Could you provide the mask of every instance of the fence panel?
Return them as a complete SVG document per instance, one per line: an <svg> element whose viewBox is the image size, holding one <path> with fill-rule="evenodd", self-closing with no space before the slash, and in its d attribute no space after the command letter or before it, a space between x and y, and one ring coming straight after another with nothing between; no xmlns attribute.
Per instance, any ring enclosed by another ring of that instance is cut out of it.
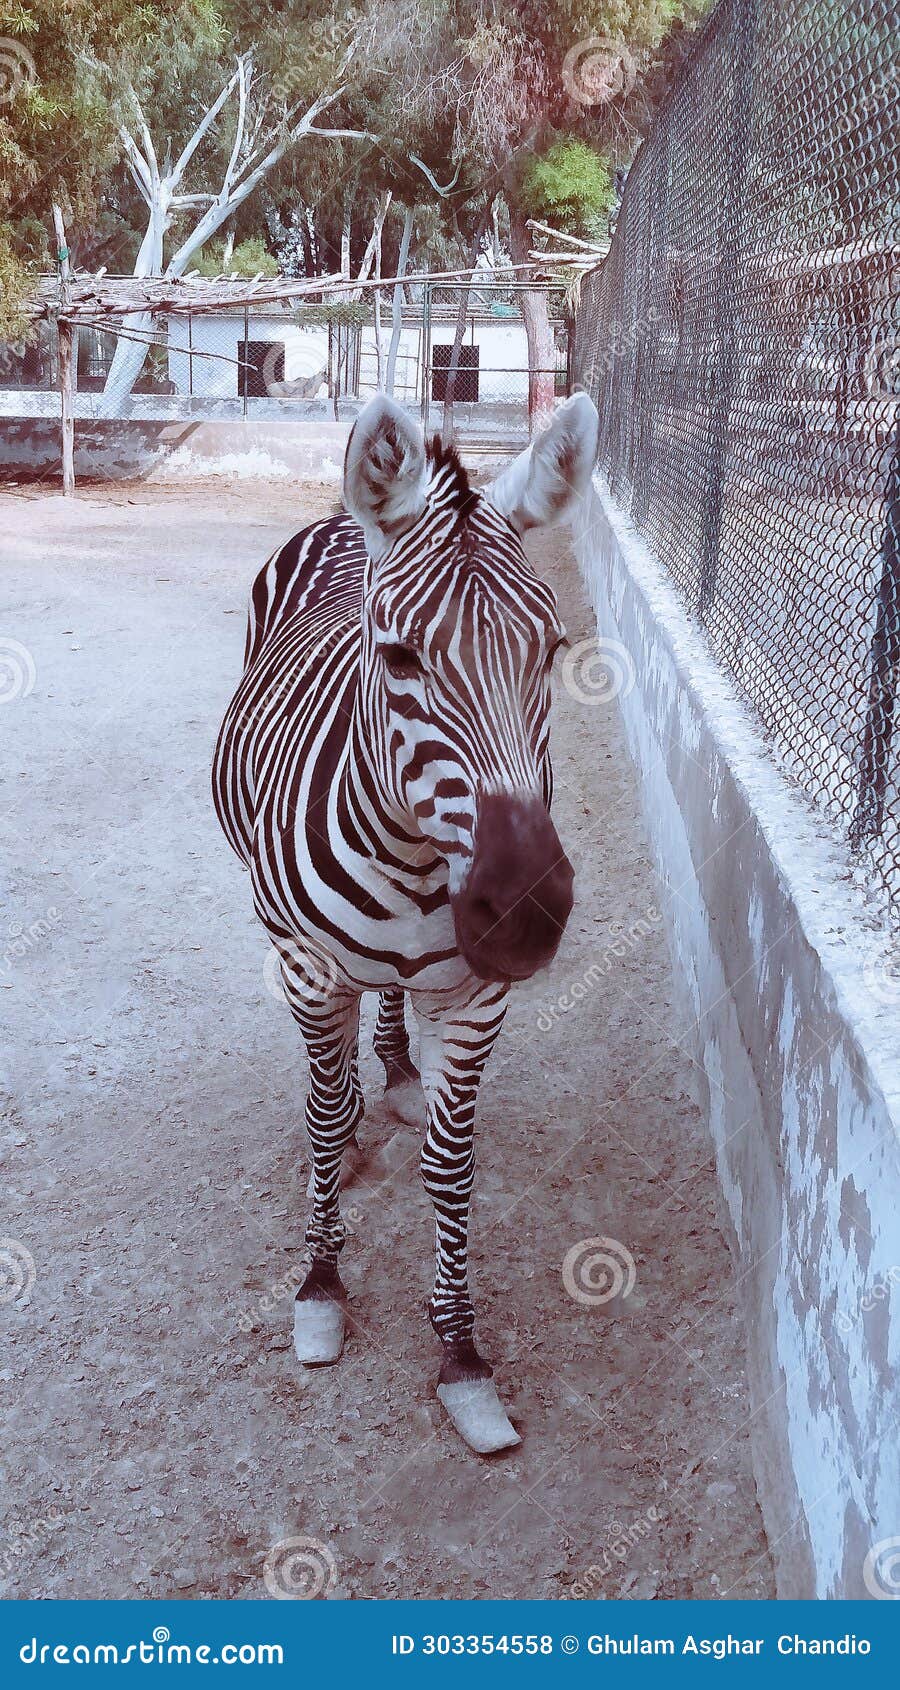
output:
<svg viewBox="0 0 900 1690"><path fill-rule="evenodd" d="M597 398L602 422L601 460L613 492L663 562L719 657L754 706L787 767L835 821L900 908L899 736L893 734L900 647L900 496L897 467L900 354L900 168L896 7L887 0L863 0L852 7L816 0L722 0L699 35L629 175L609 259L583 284L576 328L575 377Z"/></svg>
<svg viewBox="0 0 900 1690"><path fill-rule="evenodd" d="M208 308L82 323L76 330L75 418L156 421L202 418L263 420L350 419L375 392L388 390L434 430L446 424L471 447L511 446L527 442L531 428L555 397L569 390L570 315L565 312L563 290L540 283L524 285L479 275L473 284L411 283L396 321L391 290L364 289L359 299L344 296L249 306L227 303ZM53 322L41 322L36 340L24 347L0 347L0 419L58 416L56 339ZM531 309L542 351L540 364L531 365L524 309ZM455 374L450 368L458 336Z"/></svg>

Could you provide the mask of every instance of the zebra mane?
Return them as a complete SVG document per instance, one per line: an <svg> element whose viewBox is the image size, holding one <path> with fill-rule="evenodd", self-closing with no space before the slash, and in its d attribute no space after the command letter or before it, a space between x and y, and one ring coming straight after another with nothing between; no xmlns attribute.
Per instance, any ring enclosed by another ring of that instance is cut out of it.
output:
<svg viewBox="0 0 900 1690"><path fill-rule="evenodd" d="M470 505L474 495L470 483L468 474L461 462L456 447L442 443L439 435L435 434L432 439L426 442L426 456L430 468L432 487L439 487L441 495L451 509L455 508L462 514Z"/></svg>

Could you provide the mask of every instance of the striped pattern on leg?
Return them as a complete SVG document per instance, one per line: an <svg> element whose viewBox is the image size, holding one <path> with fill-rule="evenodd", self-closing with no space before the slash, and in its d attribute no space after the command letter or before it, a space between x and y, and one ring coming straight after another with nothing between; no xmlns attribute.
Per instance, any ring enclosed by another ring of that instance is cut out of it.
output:
<svg viewBox="0 0 900 1690"><path fill-rule="evenodd" d="M380 992L379 996L376 1026L373 1042L374 1050L385 1068L386 1084L388 1088L408 1081L416 1077L416 1070L410 1055L410 1048L405 1016L405 992L397 987Z"/></svg>
<svg viewBox="0 0 900 1690"><path fill-rule="evenodd" d="M282 962L286 995L305 1042L309 1064L309 1084L306 1107L306 1124L312 1153L314 1182L313 1209L306 1228L306 1239L314 1262L334 1268L347 1235L339 1211L341 1160L364 1114L364 1100L358 1076L359 993L337 989L329 998L319 1002L307 996L308 986L293 975L291 963Z"/></svg>
<svg viewBox="0 0 900 1690"><path fill-rule="evenodd" d="M468 1218L474 1174L474 1120L480 1079L505 1015L508 987L492 984L483 988L464 1008L449 1010L420 999L413 999L421 1024L422 1081L427 1104L428 1126L421 1154L421 1177L434 1206L436 1229L435 1282L428 1309L433 1326L445 1346L456 1347L473 1341L474 1311L468 1288Z"/></svg>

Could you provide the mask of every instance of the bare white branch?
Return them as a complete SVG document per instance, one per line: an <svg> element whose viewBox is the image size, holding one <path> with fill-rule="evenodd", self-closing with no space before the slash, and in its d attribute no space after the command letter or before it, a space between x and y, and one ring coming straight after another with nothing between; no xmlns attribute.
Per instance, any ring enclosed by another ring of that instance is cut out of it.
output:
<svg viewBox="0 0 900 1690"><path fill-rule="evenodd" d="M187 167L201 142L215 121L239 81L242 60L238 60L238 64L229 81L223 88L213 105L209 108L189 139L169 174L168 180L171 189L177 187L181 180Z"/></svg>
<svg viewBox="0 0 900 1690"><path fill-rule="evenodd" d="M441 186L428 166L416 155L410 154L410 162L416 166L423 173L435 192L441 197L445 197L449 195L458 183L461 166L458 164L453 176L449 183L445 186Z"/></svg>
<svg viewBox="0 0 900 1690"><path fill-rule="evenodd" d="M149 207L152 203L154 187L152 175L148 164L130 133L123 125L118 131L130 172L141 194Z"/></svg>
<svg viewBox="0 0 900 1690"><path fill-rule="evenodd" d="M234 142L224 177L222 190L225 194L230 187L240 156L244 140L246 119L248 86L247 71L247 54L238 59L238 112Z"/></svg>

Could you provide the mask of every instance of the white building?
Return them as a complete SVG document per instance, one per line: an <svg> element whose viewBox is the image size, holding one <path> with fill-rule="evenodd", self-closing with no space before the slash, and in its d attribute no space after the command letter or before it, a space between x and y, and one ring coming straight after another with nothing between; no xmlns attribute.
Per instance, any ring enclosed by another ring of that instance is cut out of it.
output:
<svg viewBox="0 0 900 1690"><path fill-rule="evenodd" d="M223 399L243 398L245 369L249 397L257 399L322 401L329 396L329 364L342 396L364 400L377 390L378 356L374 323L355 326L299 321L277 310L244 312L240 309L168 319L168 373L176 394ZM478 362L477 402L520 403L528 399L528 358L525 331L521 317L477 307L470 312L465 345L478 349L474 355L465 349L455 395L462 402L476 397L475 378L465 373L466 364ZM409 403L421 402L426 331L420 308L405 307L394 389L396 397ZM430 322L432 365L437 375L432 397L442 398L440 368L454 339L455 315L451 307L433 311ZM388 312L382 319L382 360L386 359L391 330Z"/></svg>

